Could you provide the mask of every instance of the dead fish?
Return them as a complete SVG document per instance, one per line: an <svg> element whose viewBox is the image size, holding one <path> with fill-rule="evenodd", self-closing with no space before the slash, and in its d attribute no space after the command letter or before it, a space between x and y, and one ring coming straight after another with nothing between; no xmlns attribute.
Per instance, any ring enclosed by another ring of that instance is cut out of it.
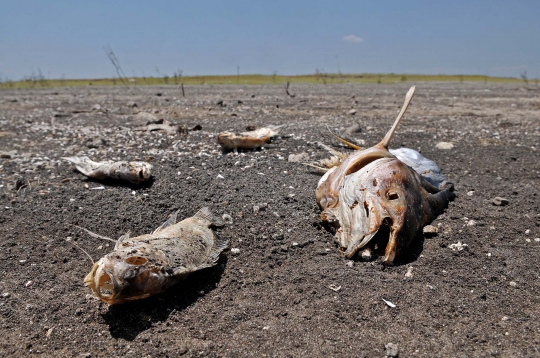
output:
<svg viewBox="0 0 540 358"><path fill-rule="evenodd" d="M340 139L357 150L346 157L337 153L332 162L339 160L340 164L332 168L320 179L316 192L317 201L322 209L321 218L336 227L336 239L344 256L350 259L358 254L364 258L370 258L374 255L384 255L383 264L391 264L407 248L420 229L441 214L453 197L453 184L447 181L436 164L412 149L404 148L389 151L388 147L397 127L407 108L413 95L415 87L412 87L407 94L404 105L392 127L381 142L370 148L361 150L359 147Z"/></svg>
<svg viewBox="0 0 540 358"><path fill-rule="evenodd" d="M271 138L277 135L283 126L269 126L267 127L263 127L250 131L248 131L237 134L227 131L220 133L217 138L218 143L222 146L224 150L251 149L260 148L270 141Z"/></svg>
<svg viewBox="0 0 540 358"><path fill-rule="evenodd" d="M95 162L84 156L77 157L63 157L62 159L72 162L81 173L91 178L99 180L113 179L120 180L125 180L130 182L136 184L146 181L152 176L151 171L153 167L152 165L146 162L131 162L121 161L115 162L111 161Z"/></svg>
<svg viewBox="0 0 540 358"><path fill-rule="evenodd" d="M110 304L116 304L145 298L163 291L167 288L182 280L194 271L214 266L217 262L220 254L228 245L228 241L217 238L211 229L211 225L222 226L224 221L210 213L209 209L204 207L193 216L176 223L177 213L173 214L169 219L152 233L132 238L128 234L124 235L117 240L113 251L94 263L90 272L84 280L85 285L91 288L95 296ZM92 236L108 240L113 240L93 233L86 230Z"/></svg>

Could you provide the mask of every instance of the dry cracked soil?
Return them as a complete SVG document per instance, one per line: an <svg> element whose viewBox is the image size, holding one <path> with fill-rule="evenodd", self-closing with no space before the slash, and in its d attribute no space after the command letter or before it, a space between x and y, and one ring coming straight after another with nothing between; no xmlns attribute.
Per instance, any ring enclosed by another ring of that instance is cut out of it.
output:
<svg viewBox="0 0 540 358"><path fill-rule="evenodd" d="M455 185L456 198L432 224L439 233L429 236L419 233L408 254L394 266L384 267L380 262L346 261L337 250L331 230L322 223L313 192L321 175L294 160L313 162L329 156L318 142L349 152L327 134L326 127L372 146L388 131L403 101L409 84L383 85L291 85L295 98L287 96L282 86L187 86L184 98L180 87L100 88L44 88L0 91L0 356L93 357L164 357L168 356L263 357L375 357L538 356L540 352L540 195L540 90L518 84L460 83L418 83L415 97L390 147L411 147L436 162ZM97 260L113 248L105 242L89 237L74 224L115 239L130 230L133 236L150 232L178 210L181 218L191 216L204 205L218 215L229 214L235 222L215 231L231 241L216 267L198 271L181 283L153 297L133 303L110 306L94 298L82 281L92 265L88 257L66 239L70 238ZM86 155L98 160L147 160L154 166L154 179L143 185L96 181L85 177L61 156ZM224 154L215 139L218 132L267 125L288 125L264 149ZM157 118L190 128L188 135L134 130ZM493 205L494 197L505 197L508 205ZM439 142L451 143L451 149L438 149Z"/></svg>

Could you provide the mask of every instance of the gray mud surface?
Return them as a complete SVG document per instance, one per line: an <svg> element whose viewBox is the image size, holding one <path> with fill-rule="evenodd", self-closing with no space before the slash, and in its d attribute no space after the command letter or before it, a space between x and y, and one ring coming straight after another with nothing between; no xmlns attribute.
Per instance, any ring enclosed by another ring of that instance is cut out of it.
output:
<svg viewBox="0 0 540 358"><path fill-rule="evenodd" d="M321 221L313 192L321 175L288 158L292 154L304 154L305 160L316 161L329 156L316 142L324 142L341 151L349 151L327 135L326 125L339 134L356 125L358 130L350 136L371 146L380 141L393 122L409 85L291 85L295 98L288 97L281 86L188 86L185 99L178 87L0 90L0 356L95 357L163 357L168 356L385 357L387 343L398 345L400 357L529 356L540 355L540 99L538 90L517 85L419 83L413 101L390 147L410 146L436 162L455 185L456 199L433 223L439 234L427 238L420 232L408 255L395 266L385 267L377 262L348 261L339 254L331 232ZM113 249L104 241L92 239L73 224L115 239L130 230L133 236L149 233L179 209L179 218L191 216L204 205L218 215L229 214L235 223L215 231L240 252L225 251L216 267L198 272L163 293L138 302L110 306L96 299L82 281L92 266L88 257L65 239L70 237L96 260ZM88 179L60 157L82 154L95 159L146 160L154 165L154 180L141 186ZM215 135L224 130L242 131L248 125L260 126L289 124L274 141L262 150L222 154ZM189 131L188 136L133 130L159 118L191 128L199 124L203 130ZM496 196L507 198L510 204L498 207L491 203ZM435 148L440 141L454 143L449 151Z"/></svg>

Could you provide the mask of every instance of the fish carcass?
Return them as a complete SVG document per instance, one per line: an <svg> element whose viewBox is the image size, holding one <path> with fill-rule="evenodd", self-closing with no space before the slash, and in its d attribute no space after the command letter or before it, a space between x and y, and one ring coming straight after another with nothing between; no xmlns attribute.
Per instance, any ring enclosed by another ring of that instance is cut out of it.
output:
<svg viewBox="0 0 540 358"><path fill-rule="evenodd" d="M316 192L316 198L322 210L321 218L336 228L336 239L344 256L350 258L358 255L364 258L384 255L383 264L391 264L409 245L420 229L441 214L453 197L453 184L447 181L436 164L412 149L402 148L395 150L387 150L391 139L412 98L415 86L407 93L404 105L392 127L381 142L370 148L362 150L358 147L356 151L343 158L339 165L329 169L320 180Z"/></svg>
<svg viewBox="0 0 540 358"><path fill-rule="evenodd" d="M250 131L248 131L237 134L227 131L223 132L218 135L217 140L224 150L251 149L260 148L270 141L270 139L278 134L282 126L266 126L268 127L263 127Z"/></svg>
<svg viewBox="0 0 540 358"><path fill-rule="evenodd" d="M180 281L195 271L214 266L217 262L220 254L228 245L228 241L217 238L211 229L212 225L220 226L224 224L220 218L215 217L205 206L193 216L176 223L177 213L173 214L168 220L156 229L153 233L130 238L128 233L117 240L113 251L94 263L90 272L84 280L85 285L90 287L95 295L106 303L115 304L141 299L161 292L172 285ZM87 231L93 236L112 240Z"/></svg>
<svg viewBox="0 0 540 358"><path fill-rule="evenodd" d="M85 156L80 156L76 157L65 157L61 158L75 164L77 170L86 176L98 180L114 179L117 180L125 180L135 184L141 183L151 178L152 165L146 162L133 162L119 161L115 162L111 161L95 162Z"/></svg>

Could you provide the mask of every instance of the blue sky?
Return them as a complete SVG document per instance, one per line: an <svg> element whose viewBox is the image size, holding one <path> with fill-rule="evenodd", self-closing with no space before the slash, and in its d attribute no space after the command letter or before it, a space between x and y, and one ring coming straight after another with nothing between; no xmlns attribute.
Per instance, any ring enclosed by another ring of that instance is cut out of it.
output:
<svg viewBox="0 0 540 358"><path fill-rule="evenodd" d="M316 0L210 1L74 1L50 0L46 1L0 0L0 78L16 80L40 70L47 78L94 78L115 76L115 72L102 47L108 44L113 49L127 76L158 76L182 70L184 75L236 74L238 66L241 74L251 73L295 75L316 72L377 73L474 74L518 77L525 70L530 78L540 78L540 1L414 1L320 1Z"/></svg>

